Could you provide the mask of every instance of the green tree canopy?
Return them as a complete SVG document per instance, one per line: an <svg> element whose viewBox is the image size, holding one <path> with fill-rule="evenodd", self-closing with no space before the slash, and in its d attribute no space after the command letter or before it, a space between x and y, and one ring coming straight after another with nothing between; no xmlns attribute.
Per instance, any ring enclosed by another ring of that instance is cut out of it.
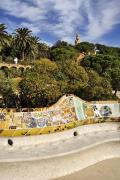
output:
<svg viewBox="0 0 120 180"><path fill-rule="evenodd" d="M93 52L94 50L95 45L92 43L86 42L83 42L79 43L77 46L76 44L76 49L80 51L78 52L84 52L88 53L89 52Z"/></svg>
<svg viewBox="0 0 120 180"><path fill-rule="evenodd" d="M92 70L88 70L88 74L89 80L87 85L83 90L79 92L81 95L81 97L83 97L87 100L106 100L111 98L112 96L112 89L109 81L105 78L99 76L96 72Z"/></svg>
<svg viewBox="0 0 120 180"><path fill-rule="evenodd" d="M56 80L54 76L54 74L57 68L57 65L53 62L47 59L42 59L44 60L39 61L34 64L33 68L31 68L26 75L26 77L22 80L20 85L21 89L21 94L24 101L29 102L29 106L30 105L33 107L39 107L49 105L54 102L62 95L60 90L60 86L58 82Z"/></svg>
<svg viewBox="0 0 120 180"><path fill-rule="evenodd" d="M4 46L9 45L10 41L10 34L9 36L6 30L7 29L5 25L6 24L0 24L0 52L1 50Z"/></svg>
<svg viewBox="0 0 120 180"><path fill-rule="evenodd" d="M67 47L62 47L51 49L50 53L50 57L51 59L52 60L60 62L64 62L64 61L76 58L76 57L78 54L77 55L77 50L74 50L76 49L70 46L65 46Z"/></svg>
<svg viewBox="0 0 120 180"><path fill-rule="evenodd" d="M32 36L32 31L27 28L18 28L14 34L14 43L16 47L17 45L21 53L22 60L24 60L25 56L25 55L29 55L29 54L34 56L35 53L37 48L36 48L38 44L39 38Z"/></svg>
<svg viewBox="0 0 120 180"><path fill-rule="evenodd" d="M120 91L120 83L119 85L120 79L120 70L119 72L120 66L120 58L118 57L106 55L97 55L95 56L86 56L84 60L81 63L81 65L85 67L87 69L91 68L96 71L96 72L100 74L99 75L104 77L108 79L107 80L111 83L113 89L117 92L119 89Z"/></svg>
<svg viewBox="0 0 120 180"><path fill-rule="evenodd" d="M2 96L4 103L4 107L15 107L14 94L12 90L11 84L9 80L1 70L0 71L0 95Z"/></svg>

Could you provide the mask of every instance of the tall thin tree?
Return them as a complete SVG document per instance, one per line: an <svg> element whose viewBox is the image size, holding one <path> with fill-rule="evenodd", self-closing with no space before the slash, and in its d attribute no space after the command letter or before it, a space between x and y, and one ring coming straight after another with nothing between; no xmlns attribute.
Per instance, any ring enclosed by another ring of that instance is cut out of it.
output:
<svg viewBox="0 0 120 180"><path fill-rule="evenodd" d="M20 48L22 60L26 59L25 58L25 52L27 52L30 47L33 43L32 38L31 39L32 33L31 35L32 31L27 28L18 28L14 34L15 34L14 38L14 42L17 47L18 45L19 50Z"/></svg>
<svg viewBox="0 0 120 180"><path fill-rule="evenodd" d="M10 37L7 32L6 29L8 28L4 25L6 24L0 24L0 51L5 45L9 45L10 41Z"/></svg>

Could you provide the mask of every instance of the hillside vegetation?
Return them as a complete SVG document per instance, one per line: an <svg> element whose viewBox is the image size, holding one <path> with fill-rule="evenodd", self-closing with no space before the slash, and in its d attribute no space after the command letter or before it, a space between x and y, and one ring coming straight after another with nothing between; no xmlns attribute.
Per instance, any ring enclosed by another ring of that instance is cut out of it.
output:
<svg viewBox="0 0 120 180"><path fill-rule="evenodd" d="M82 42L75 46L63 41L58 41L51 47L41 42L39 38L33 35L29 29L25 28L19 28L12 34L8 34L5 24L0 24L0 63L14 63L14 58L17 57L18 59L18 63L26 65L29 64L31 65L31 69L26 70L14 68L9 68L9 69L5 67L0 69L0 94L1 96L0 107L14 107L18 108L23 107L39 107L48 106L56 102L62 95L67 94L74 94L85 100L91 101L92 100L106 100L117 99L116 94L119 89L120 91L120 48L114 47L110 47L103 45L99 44L95 44L87 42ZM79 57L80 53L84 53L85 54L84 58L83 58L78 61L75 60ZM94 51L96 46L98 50L96 55ZM111 92L114 90L114 94Z"/></svg>

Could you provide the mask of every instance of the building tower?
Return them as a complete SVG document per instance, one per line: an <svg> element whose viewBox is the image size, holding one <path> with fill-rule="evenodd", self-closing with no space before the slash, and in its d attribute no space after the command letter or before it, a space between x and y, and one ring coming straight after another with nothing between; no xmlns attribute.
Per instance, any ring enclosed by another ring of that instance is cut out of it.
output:
<svg viewBox="0 0 120 180"><path fill-rule="evenodd" d="M77 33L76 35L75 44L76 45L80 44L80 37Z"/></svg>

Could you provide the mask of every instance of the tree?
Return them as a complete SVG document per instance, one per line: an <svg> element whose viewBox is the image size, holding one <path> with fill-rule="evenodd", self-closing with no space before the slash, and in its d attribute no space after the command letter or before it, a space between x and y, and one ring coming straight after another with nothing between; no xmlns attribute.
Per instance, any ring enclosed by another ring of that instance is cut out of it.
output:
<svg viewBox="0 0 120 180"><path fill-rule="evenodd" d="M68 61L61 67L63 72L64 72L68 85L67 84L68 88L68 92L71 93L76 94L76 91L78 91L82 88L86 87L88 82L88 77L86 72L84 68L80 66L79 66L73 61Z"/></svg>
<svg viewBox="0 0 120 180"><path fill-rule="evenodd" d="M55 78L54 76L56 71L58 70L55 62L51 62L51 61L47 59L44 59L37 62L35 62L33 68L32 67L26 75L25 78L21 81L20 85L21 91L21 97L23 104L24 107L26 103L28 105L26 106L37 107L41 107L50 105L52 103L56 102L61 95L62 95L61 93L60 86L58 82Z"/></svg>
<svg viewBox="0 0 120 180"><path fill-rule="evenodd" d="M65 46L67 47L62 47L51 49L50 54L50 59L58 62L62 62L63 64L64 61L76 58L77 54L78 56L77 49L76 51L73 47L69 46Z"/></svg>
<svg viewBox="0 0 120 180"><path fill-rule="evenodd" d="M78 50L80 51L78 52L86 52L86 53L90 52L94 52L94 49L95 45L91 43L87 42L82 42L80 43L74 47Z"/></svg>
<svg viewBox="0 0 120 180"><path fill-rule="evenodd" d="M105 45L97 44L96 45L99 50L99 54L107 55L112 56L116 56L117 57L118 56L119 58L120 54L120 48L114 47L110 47Z"/></svg>
<svg viewBox="0 0 120 180"><path fill-rule="evenodd" d="M76 61L71 60L67 60L69 61L66 61L62 63L58 64L58 72L57 70L55 76L56 80L60 83L58 84L61 85L61 93L64 94L72 94L70 93L77 95L77 92L81 90L83 88L87 86L88 81L88 77L86 72L84 68L80 66L79 66L74 62Z"/></svg>
<svg viewBox="0 0 120 180"><path fill-rule="evenodd" d="M115 94L114 94L116 97L117 91L120 91L120 66L117 66L119 67L114 68L110 71L111 79L112 79L111 83L112 85L114 91L115 89Z"/></svg>
<svg viewBox="0 0 120 180"><path fill-rule="evenodd" d="M91 68L96 71L99 75L105 77L111 84L114 91L115 89L115 96L118 90L120 90L120 69L119 71L120 67L120 58L115 56L105 55L98 55L94 56L89 56L85 57L85 58L81 63L81 65L87 69Z"/></svg>
<svg viewBox="0 0 120 180"><path fill-rule="evenodd" d="M91 68L96 71L100 74L102 75L104 72L112 67L113 59L113 57L106 55L95 55L97 56L89 55L91 56L86 56L82 62L81 63L82 66Z"/></svg>
<svg viewBox="0 0 120 180"><path fill-rule="evenodd" d="M52 49L53 48L58 48L63 47L70 46L67 42L59 40L53 45Z"/></svg>
<svg viewBox="0 0 120 180"><path fill-rule="evenodd" d="M38 46L38 50L37 59L44 58L49 58L50 56L50 47L46 44L45 43L41 43L39 42Z"/></svg>
<svg viewBox="0 0 120 180"><path fill-rule="evenodd" d="M35 60L35 59L38 55L38 54L39 48L38 50L39 44L39 40L40 42L39 37L35 36L31 36L31 43L26 50L26 54L29 56L29 60Z"/></svg>
<svg viewBox="0 0 120 180"><path fill-rule="evenodd" d="M0 24L0 51L5 45L9 45L10 40L10 36L8 34L6 30L7 29L5 25L6 24Z"/></svg>
<svg viewBox="0 0 120 180"><path fill-rule="evenodd" d="M29 50L29 52L34 49L35 50L34 48L33 48L37 40L36 38L33 38L31 33L33 32L27 28L19 28L15 30L17 31L16 32L14 36L14 41L15 45L19 47L21 54L22 60L24 60L25 56L28 52Z"/></svg>
<svg viewBox="0 0 120 180"><path fill-rule="evenodd" d="M0 95L2 96L4 103L4 107L13 107L14 106L15 107L13 95L13 93L10 82L9 81L9 80L1 70L0 72Z"/></svg>
<svg viewBox="0 0 120 180"><path fill-rule="evenodd" d="M106 78L102 77L99 76L98 73L97 73L94 71L90 69L87 71L88 73L89 80L87 85L83 90L79 92L81 95L81 97L87 100L104 100L111 99L112 97L112 89L110 83Z"/></svg>

